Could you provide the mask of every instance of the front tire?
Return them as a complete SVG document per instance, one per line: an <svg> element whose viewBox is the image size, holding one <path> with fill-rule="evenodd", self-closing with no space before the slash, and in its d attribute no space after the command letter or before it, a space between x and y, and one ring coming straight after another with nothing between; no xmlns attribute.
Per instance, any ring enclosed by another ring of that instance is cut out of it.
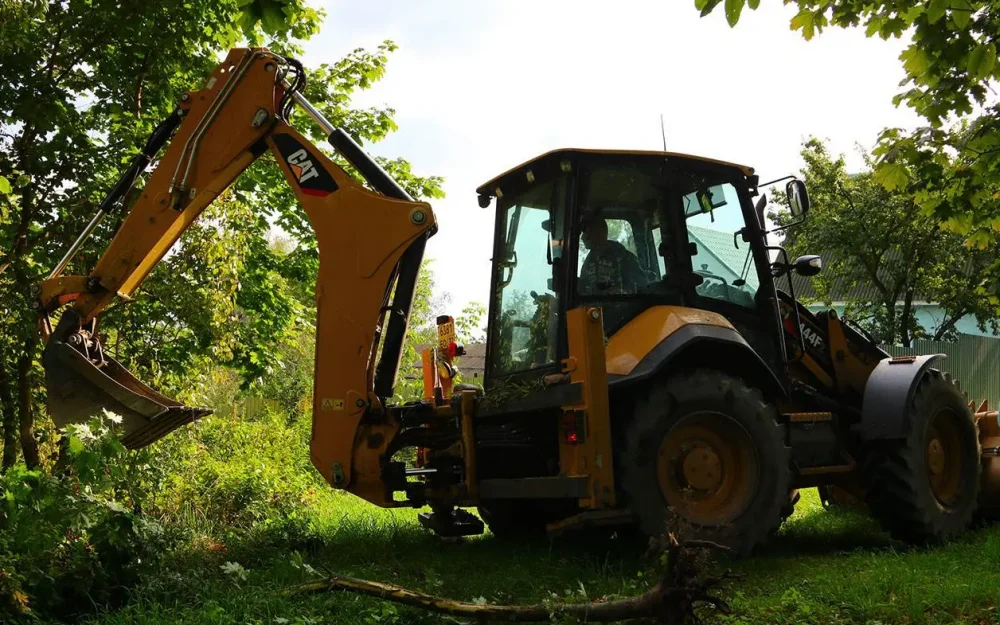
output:
<svg viewBox="0 0 1000 625"><path fill-rule="evenodd" d="M896 440L878 441L869 445L864 462L868 506L883 527L896 539L915 544L923 544L953 537L968 528L976 511L980 482L980 448L976 422L961 393L949 375L930 369L923 377L914 395L909 412L910 425L907 437Z"/></svg>
<svg viewBox="0 0 1000 625"><path fill-rule="evenodd" d="M779 423L776 408L763 400L761 393L738 378L716 370L699 369L674 375L650 389L645 398L638 401L633 419L627 432L621 483L641 530L650 536L665 533L671 509L687 527L689 537L717 542L742 555L748 554L778 529L788 508L791 479L789 447L785 444L785 428Z"/></svg>

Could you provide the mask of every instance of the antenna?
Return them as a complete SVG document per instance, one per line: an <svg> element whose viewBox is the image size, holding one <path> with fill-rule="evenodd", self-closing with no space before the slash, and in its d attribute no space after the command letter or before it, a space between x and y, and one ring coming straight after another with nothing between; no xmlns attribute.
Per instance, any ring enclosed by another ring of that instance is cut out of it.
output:
<svg viewBox="0 0 1000 625"><path fill-rule="evenodd" d="M663 144L663 151L667 151L666 134L665 136L664 118L662 112L660 115L660 120L661 132Z"/></svg>

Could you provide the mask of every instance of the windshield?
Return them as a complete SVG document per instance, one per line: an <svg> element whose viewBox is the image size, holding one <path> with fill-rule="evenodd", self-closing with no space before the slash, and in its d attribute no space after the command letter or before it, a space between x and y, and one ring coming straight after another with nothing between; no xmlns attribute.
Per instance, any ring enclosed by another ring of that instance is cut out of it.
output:
<svg viewBox="0 0 1000 625"><path fill-rule="evenodd" d="M759 281L754 264L751 245L743 239L741 231L745 223L738 192L730 182L712 185L701 180L696 191L683 196L683 208L687 226L688 241L692 251L692 270L704 279L695 291L700 295L752 308Z"/></svg>
<svg viewBox="0 0 1000 625"><path fill-rule="evenodd" d="M494 333L490 367L493 373L502 374L526 370L555 363L558 343L559 300L555 285L556 268L563 257L563 219L564 177L553 181L532 186L527 192L503 200L498 228L505 233L499 248L500 257L495 264L495 300L492 310L491 328Z"/></svg>

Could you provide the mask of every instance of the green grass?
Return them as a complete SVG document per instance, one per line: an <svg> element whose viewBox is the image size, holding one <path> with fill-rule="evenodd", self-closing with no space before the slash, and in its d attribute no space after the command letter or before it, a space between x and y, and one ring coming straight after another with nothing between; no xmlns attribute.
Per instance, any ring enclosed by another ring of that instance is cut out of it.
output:
<svg viewBox="0 0 1000 625"><path fill-rule="evenodd" d="M651 562L635 539L565 539L524 543L501 542L490 536L448 541L428 534L417 525L414 511L382 511L347 495L329 491L321 494L299 523L263 527L230 540L194 540L187 549L171 556L162 574L141 584L124 607L91 620L102 625L281 623L388 624L443 621L440 617L350 594L327 594L285 598L274 594L280 588L313 577L300 563L325 571L390 582L462 600L485 599L492 602L537 602L554 594L595 597L640 593L651 581ZM870 519L850 511L823 511L813 490L806 491L795 514L763 552L754 559L717 564L748 576L727 591L738 614L729 618L706 615L708 623L997 623L993 609L1000 593L1000 528L976 530L950 545L924 550L911 550L890 541ZM221 568L232 561L244 567L246 580Z"/></svg>

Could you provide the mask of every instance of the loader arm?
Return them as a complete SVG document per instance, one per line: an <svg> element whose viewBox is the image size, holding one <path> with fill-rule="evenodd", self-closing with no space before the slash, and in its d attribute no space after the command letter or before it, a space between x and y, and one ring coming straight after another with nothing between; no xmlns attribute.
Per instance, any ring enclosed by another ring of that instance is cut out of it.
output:
<svg viewBox="0 0 1000 625"><path fill-rule="evenodd" d="M297 81L287 82L302 67L263 48L233 49L200 90L185 93L177 110L154 132L145 148L102 205L99 214L40 288L36 305L41 313L40 329L47 342L43 355L50 412L58 426L85 420L104 407L125 417L125 444L133 448L146 445L208 412L178 404L140 382L102 351L96 319L115 297L129 297L196 218L262 154L270 149L315 230L320 259L316 289L317 329L311 459L330 484L379 500L382 490L376 439L388 443L399 427L384 416L384 398L391 396L424 243L437 227L429 205L414 201L344 132L332 127L295 89ZM168 144L122 224L92 272L86 276L64 276L60 273L102 214L112 209L168 140ZM377 192L366 189L286 122L293 99L327 131L331 142ZM48 315L68 303L53 330ZM355 458L355 447L366 451Z"/></svg>

